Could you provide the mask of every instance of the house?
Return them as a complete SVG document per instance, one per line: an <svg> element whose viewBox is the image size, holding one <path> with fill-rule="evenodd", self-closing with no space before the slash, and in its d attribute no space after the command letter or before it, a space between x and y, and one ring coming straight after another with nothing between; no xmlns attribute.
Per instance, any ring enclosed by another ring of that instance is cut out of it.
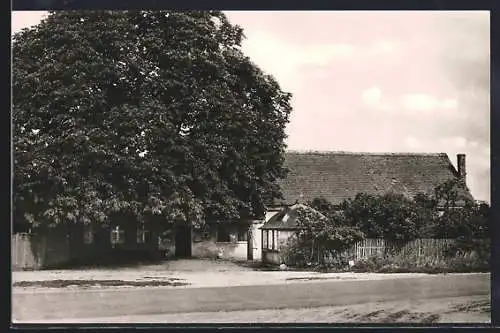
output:
<svg viewBox="0 0 500 333"><path fill-rule="evenodd" d="M262 260L264 255L271 257L273 238L276 246L279 241L273 237L272 227L273 217L281 212L283 216L294 213L289 208L298 202L303 203L322 197L335 205L362 192L369 194L382 194L393 191L411 198L419 193L433 193L435 187L450 179L461 179L465 182L466 173L465 164L465 155L457 154L457 168L455 168L446 153L429 154L407 153L361 153L339 152L287 152L285 156L285 165L289 170L287 177L279 182L284 198L268 204L265 218L245 221L221 221L208 223L204 231L188 230L184 234L193 234L183 238L173 231L170 244L171 255L176 257L176 243L182 242L182 248L187 248L191 257L217 257L250 260ZM282 227L276 229L274 237L281 234L281 238L291 231ZM473 198L467 188L460 193L461 198ZM458 205L464 202L460 199Z"/></svg>
<svg viewBox="0 0 500 333"><path fill-rule="evenodd" d="M72 226L72 230L51 231L50 240L48 235L31 235L29 241L24 240L26 249L34 248L43 255L30 255L38 268L80 257L98 257L105 252L122 251L156 253L160 249L167 257L205 257L250 260L261 260L263 255L273 251L273 232L267 232L273 221L272 217L281 212L293 215L293 208L287 209L298 202L303 203L320 197L337 204L362 192L370 194L383 194L391 191L411 197L418 193L432 193L435 187L450 179L461 179L466 182L465 155L457 155L457 168L454 167L446 154L382 153L312 152L286 152L285 165L289 170L287 177L279 182L283 195L283 199L268 203L265 217L252 219L233 221L208 221L202 229L196 229L182 224L163 229L150 225L137 226L137 222L129 218L116 219L106 228L86 226ZM473 198L466 188L460 196ZM274 237L286 235L286 230L280 230Z"/></svg>
<svg viewBox="0 0 500 333"><path fill-rule="evenodd" d="M193 228L185 225L172 226L163 232L160 248L164 251L166 257L189 258L191 257L233 259L242 260L253 259L252 244L251 225L257 223L262 222L262 220L237 220L235 221L207 221L204 226L200 229Z"/></svg>
<svg viewBox="0 0 500 333"><path fill-rule="evenodd" d="M298 202L303 203L310 201L316 198L323 198L334 204L339 204L361 192L374 195L379 195L392 192L411 198L420 193L433 194L435 187L449 180L458 179L465 182L466 173L465 164L465 155L457 154L457 168L454 167L446 154L388 153L311 152L307 153L288 152L286 156L286 164L290 171L287 177L281 181L280 185L283 193L283 200L274 202L269 208L266 217L266 222L259 228L263 231L261 244L263 261L279 263L277 244L294 230L294 210L299 206L294 204ZM463 205L466 199L472 199L470 191L466 188L460 190L457 205Z"/></svg>
<svg viewBox="0 0 500 333"><path fill-rule="evenodd" d="M35 233L28 230L16 230L11 239L12 255L12 269L36 269L58 267L69 262L76 263L94 263L107 260L117 260L121 258L134 256L144 258L157 255L158 250L157 238L158 232L153 229L148 231L146 226L138 225L134 219L114 219L109 225L77 224L64 224L52 227L38 228Z"/></svg>

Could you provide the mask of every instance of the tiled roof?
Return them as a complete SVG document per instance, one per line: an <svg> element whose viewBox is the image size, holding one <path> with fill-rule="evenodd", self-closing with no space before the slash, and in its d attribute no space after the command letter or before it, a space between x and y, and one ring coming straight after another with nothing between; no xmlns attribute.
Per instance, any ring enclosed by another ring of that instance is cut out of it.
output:
<svg viewBox="0 0 500 333"><path fill-rule="evenodd" d="M268 229L291 230L298 230L297 220L297 209L303 209L307 210L312 211L319 216L326 218L323 214L316 210L308 206L301 204L296 204L290 207L286 207L276 214L269 219L269 220L260 228L264 230Z"/></svg>
<svg viewBox="0 0 500 333"><path fill-rule="evenodd" d="M290 171L286 178L279 182L285 201L275 202L276 205L286 204L290 205L297 202L307 202L313 199L322 197L335 204L339 203L348 198L352 198L358 193L363 192L369 194L383 194L391 191L408 197L412 197L419 193L433 194L435 187L448 180L458 177L458 173L445 153L428 154L410 153L359 153L337 152L287 152L285 158L285 165ZM473 198L467 189L461 195Z"/></svg>

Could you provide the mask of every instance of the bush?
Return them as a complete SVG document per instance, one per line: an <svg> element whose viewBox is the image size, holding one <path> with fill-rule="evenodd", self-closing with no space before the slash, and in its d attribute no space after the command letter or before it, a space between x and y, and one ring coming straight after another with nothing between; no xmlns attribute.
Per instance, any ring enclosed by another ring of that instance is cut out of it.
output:
<svg viewBox="0 0 500 333"><path fill-rule="evenodd" d="M351 269L355 272L376 272L389 264L387 257L383 256L373 256L368 258L357 261L353 267Z"/></svg>
<svg viewBox="0 0 500 333"><path fill-rule="evenodd" d="M473 251L451 257L419 258L414 255L403 255L399 254L395 255L377 256L372 257L356 262L351 271L358 272L389 273L427 273L431 274L442 273L458 273L481 272L486 272L490 271L489 262L480 257L477 252Z"/></svg>
<svg viewBox="0 0 500 333"><path fill-rule="evenodd" d="M297 267L299 268L306 267L309 260L310 252L308 248L299 245L299 243L295 237L291 237L289 241L279 247L279 251L281 259L281 262L291 267Z"/></svg>
<svg viewBox="0 0 500 333"><path fill-rule="evenodd" d="M348 264L348 261L343 258L337 257L335 257L330 260L324 263L318 264L314 267L314 270L320 272L347 272L351 269L350 268Z"/></svg>
<svg viewBox="0 0 500 333"><path fill-rule="evenodd" d="M450 246L445 249L445 255L450 258L463 255L474 252L477 256L479 261L485 262L489 263L491 252L491 243L490 239L477 239L457 238Z"/></svg>

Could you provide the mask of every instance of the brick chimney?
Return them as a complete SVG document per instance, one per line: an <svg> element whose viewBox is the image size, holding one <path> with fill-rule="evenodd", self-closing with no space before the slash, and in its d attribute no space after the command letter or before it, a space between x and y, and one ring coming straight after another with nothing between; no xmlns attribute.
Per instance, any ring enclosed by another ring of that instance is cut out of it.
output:
<svg viewBox="0 0 500 333"><path fill-rule="evenodd" d="M460 181L461 180L465 182L466 178L466 155L464 154L457 154L457 168Z"/></svg>

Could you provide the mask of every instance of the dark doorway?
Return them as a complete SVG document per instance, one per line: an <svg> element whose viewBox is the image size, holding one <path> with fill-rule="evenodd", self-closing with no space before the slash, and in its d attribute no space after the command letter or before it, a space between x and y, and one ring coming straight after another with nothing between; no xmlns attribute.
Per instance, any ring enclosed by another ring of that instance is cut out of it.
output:
<svg viewBox="0 0 500 333"><path fill-rule="evenodd" d="M175 227L175 256L179 258L186 258L191 257L191 226L179 225Z"/></svg>

